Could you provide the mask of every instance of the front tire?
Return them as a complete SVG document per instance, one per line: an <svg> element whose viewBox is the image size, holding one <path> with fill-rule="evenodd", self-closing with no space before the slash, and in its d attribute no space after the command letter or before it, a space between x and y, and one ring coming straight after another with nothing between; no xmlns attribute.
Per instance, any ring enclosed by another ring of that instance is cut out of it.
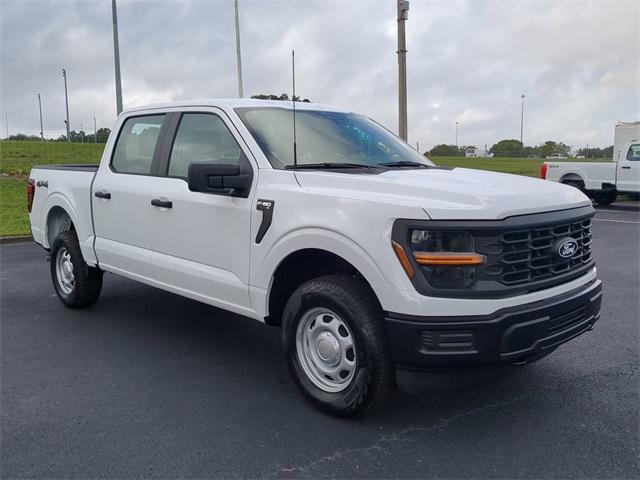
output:
<svg viewBox="0 0 640 480"><path fill-rule="evenodd" d="M383 323L382 311L374 294L363 280L349 275L331 275L310 280L299 287L291 296L285 307L283 315L283 341L286 356L292 376L306 398L323 411L340 416L357 416L381 406L388 400L395 388L395 368L391 360Z"/></svg>
<svg viewBox="0 0 640 480"><path fill-rule="evenodd" d="M66 231L60 233L54 241L51 249L50 264L52 281L58 298L67 306L71 308L82 308L90 306L98 299L102 287L103 273L100 269L88 266L83 258L75 231Z"/></svg>
<svg viewBox="0 0 640 480"><path fill-rule="evenodd" d="M617 196L616 192L606 191L602 192L598 192L594 194L594 199L598 205L606 206L611 204L616 201Z"/></svg>

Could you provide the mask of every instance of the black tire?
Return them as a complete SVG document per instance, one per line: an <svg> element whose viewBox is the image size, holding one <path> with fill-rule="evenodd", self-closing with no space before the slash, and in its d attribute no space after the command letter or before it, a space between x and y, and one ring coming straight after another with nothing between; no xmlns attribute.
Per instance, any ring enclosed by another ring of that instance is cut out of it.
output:
<svg viewBox="0 0 640 480"><path fill-rule="evenodd" d="M100 269L88 266L84 260L81 252L77 237L74 231L66 231L60 233L55 239L51 248L50 264L52 281L58 298L69 308L84 308L90 306L98 299L102 287L103 273ZM65 268L60 266L59 256L70 259L73 268L66 271L67 277L62 273ZM70 270L73 274L73 279L66 283L62 278L67 278Z"/></svg>
<svg viewBox="0 0 640 480"><path fill-rule="evenodd" d="M606 192L599 192L594 194L594 199L598 205L606 206L611 204L616 201L617 196L617 192L604 191Z"/></svg>
<svg viewBox="0 0 640 480"><path fill-rule="evenodd" d="M282 324L284 350L292 376L306 398L323 411L339 416L347 417L356 416L371 411L385 403L395 391L395 367L391 360L388 344L383 324L383 313L377 299L367 284L361 279L347 275L329 275L310 280L299 287L291 296L284 309ZM329 392L320 388L302 366L297 339L299 325L304 316L319 309L327 309L335 313L350 331L351 338L355 347L355 361L351 379L343 390L336 392Z"/></svg>

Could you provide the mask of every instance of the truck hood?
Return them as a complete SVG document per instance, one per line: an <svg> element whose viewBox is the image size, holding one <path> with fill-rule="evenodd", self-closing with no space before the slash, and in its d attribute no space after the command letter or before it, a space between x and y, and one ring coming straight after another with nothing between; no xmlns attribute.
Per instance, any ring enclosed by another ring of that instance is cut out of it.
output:
<svg viewBox="0 0 640 480"><path fill-rule="evenodd" d="M378 174L341 173L318 171L296 171L296 178L302 187L320 194L408 206L420 207L433 219L502 219L510 216L573 208L591 204L590 200L576 188L549 181L522 176L462 168L447 169L433 168L429 169L405 169L391 170Z"/></svg>

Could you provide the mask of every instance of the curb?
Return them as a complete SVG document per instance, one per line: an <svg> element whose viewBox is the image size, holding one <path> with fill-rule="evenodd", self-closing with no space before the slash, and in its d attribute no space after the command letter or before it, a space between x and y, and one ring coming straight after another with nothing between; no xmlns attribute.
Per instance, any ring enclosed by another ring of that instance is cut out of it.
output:
<svg viewBox="0 0 640 480"><path fill-rule="evenodd" d="M22 243L33 242L33 238L30 234L25 236L18 236L0 237L0 245L11 244Z"/></svg>

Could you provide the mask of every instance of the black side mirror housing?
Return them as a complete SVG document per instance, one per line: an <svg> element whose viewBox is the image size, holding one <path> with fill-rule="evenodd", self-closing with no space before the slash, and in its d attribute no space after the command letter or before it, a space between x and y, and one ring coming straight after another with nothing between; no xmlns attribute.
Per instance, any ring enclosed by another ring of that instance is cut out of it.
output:
<svg viewBox="0 0 640 480"><path fill-rule="evenodd" d="M190 191L247 198L253 178L251 167L240 165L206 162L198 162L189 164L188 175L188 186Z"/></svg>

